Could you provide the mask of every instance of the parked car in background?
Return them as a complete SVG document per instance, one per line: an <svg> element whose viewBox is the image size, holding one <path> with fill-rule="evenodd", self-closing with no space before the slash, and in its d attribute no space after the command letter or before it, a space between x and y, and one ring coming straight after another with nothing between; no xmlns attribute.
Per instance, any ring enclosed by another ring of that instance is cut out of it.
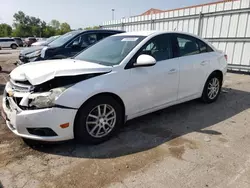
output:
<svg viewBox="0 0 250 188"><path fill-rule="evenodd" d="M60 36L61 35L56 35L58 36L53 36L49 38L44 40L40 40L32 44L31 46L46 46Z"/></svg>
<svg viewBox="0 0 250 188"><path fill-rule="evenodd" d="M148 31L142 32L124 33L108 37L83 51L72 59L42 61L17 67L10 74L10 81L6 85L3 97L3 106L6 122L9 129L17 135L25 138L44 141L60 141L74 138L82 142L96 144L105 141L118 132L118 131L127 120L180 103L198 98L202 99L206 103L212 103L218 99L227 69L227 63L226 56L204 40L194 35L178 32L162 32ZM74 44L74 40L67 44Z"/></svg>
<svg viewBox="0 0 250 188"><path fill-rule="evenodd" d="M23 40L19 37L14 37L13 39L15 40L19 47L23 47Z"/></svg>
<svg viewBox="0 0 250 188"><path fill-rule="evenodd" d="M31 46L33 43L37 42L37 39L34 37L29 37L25 39L25 44L23 44L27 47Z"/></svg>
<svg viewBox="0 0 250 188"><path fill-rule="evenodd" d="M32 49L25 49L21 51L19 56L19 60L16 64L21 64L36 61L50 59L62 59L70 57L72 57L84 49L100 40L104 38L115 34L124 32L125 31L111 30L92 30L82 31L78 30L76 31L72 31L65 34L59 37L50 43L45 47L41 46L35 46L30 48Z"/></svg>
<svg viewBox="0 0 250 188"><path fill-rule="evenodd" d="M0 38L0 46L3 48L10 48L15 49L19 46L18 45L14 39L12 38Z"/></svg>

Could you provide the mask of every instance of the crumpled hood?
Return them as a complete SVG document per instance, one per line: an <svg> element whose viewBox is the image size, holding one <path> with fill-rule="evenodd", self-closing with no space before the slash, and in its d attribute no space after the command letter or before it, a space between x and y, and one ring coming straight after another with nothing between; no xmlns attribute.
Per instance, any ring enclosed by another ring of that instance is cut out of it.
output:
<svg viewBox="0 0 250 188"><path fill-rule="evenodd" d="M25 55L36 51L39 50L43 49L45 47L43 46L33 46L25 48L24 49L20 51L21 56L22 55Z"/></svg>
<svg viewBox="0 0 250 188"><path fill-rule="evenodd" d="M36 62L34 62L22 65L14 69L10 74L11 79L15 80L16 81L28 81L33 85L38 85L45 82L50 80L56 77L67 76L73 76L86 74L97 73L102 73L109 72L113 69L112 68L111 66L106 66L94 63L92 63L84 61L71 59L64 59L60 60L51 60Z"/></svg>

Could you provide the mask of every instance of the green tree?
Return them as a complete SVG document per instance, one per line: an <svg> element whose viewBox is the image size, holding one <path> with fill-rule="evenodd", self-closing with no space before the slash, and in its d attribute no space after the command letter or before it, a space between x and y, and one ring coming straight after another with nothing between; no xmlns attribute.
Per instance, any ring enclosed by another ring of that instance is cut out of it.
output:
<svg viewBox="0 0 250 188"><path fill-rule="evenodd" d="M13 25L14 29L12 35L12 36L16 36L25 37L34 36L49 37L55 35L60 35L68 32L71 31L70 25L67 23L61 23L60 25L60 22L56 20L52 20L47 26L47 23L39 18L38 18L31 16L26 15L23 11L19 11L18 12L14 14L14 21Z"/></svg>
<svg viewBox="0 0 250 188"><path fill-rule="evenodd" d="M8 37L6 36L10 37L12 33L12 27L10 25L6 24L0 24L0 37Z"/></svg>
<svg viewBox="0 0 250 188"><path fill-rule="evenodd" d="M51 19L50 26L52 26L55 30L59 30L60 28L60 22L57 20L53 19L52 21Z"/></svg>
<svg viewBox="0 0 250 188"><path fill-rule="evenodd" d="M65 22L61 24L60 27L60 33L61 35L66 33L70 31L71 31L70 25L67 23Z"/></svg>
<svg viewBox="0 0 250 188"><path fill-rule="evenodd" d="M27 37L33 35L32 30L34 33L35 28L32 28L32 25L34 25L33 23L31 26L30 22L31 24L31 19L35 22L34 18L31 18L23 13L22 11L18 11L18 13L15 13L13 17L14 17L14 21L13 25L15 29L14 33L13 34L14 36L18 36Z"/></svg>
<svg viewBox="0 0 250 188"><path fill-rule="evenodd" d="M28 22L28 18L22 11L18 11L18 13L15 13L13 17L14 17L14 21L13 26L16 27L20 24L25 25L27 25L29 21Z"/></svg>
<svg viewBox="0 0 250 188"><path fill-rule="evenodd" d="M96 29L100 29L100 26L95 26L91 27L87 27L83 29L85 30L91 30Z"/></svg>
<svg viewBox="0 0 250 188"><path fill-rule="evenodd" d="M51 26L46 26L46 27L43 31L43 35L44 37L48 37L56 35L56 30Z"/></svg>

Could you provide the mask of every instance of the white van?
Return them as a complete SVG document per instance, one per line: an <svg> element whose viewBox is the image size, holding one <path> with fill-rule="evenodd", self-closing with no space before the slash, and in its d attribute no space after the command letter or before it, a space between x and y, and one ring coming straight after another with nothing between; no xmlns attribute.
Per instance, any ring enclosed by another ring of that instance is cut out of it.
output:
<svg viewBox="0 0 250 188"><path fill-rule="evenodd" d="M9 48L9 47L13 49L16 49L18 46L15 40L11 38L0 38L0 46L3 48Z"/></svg>

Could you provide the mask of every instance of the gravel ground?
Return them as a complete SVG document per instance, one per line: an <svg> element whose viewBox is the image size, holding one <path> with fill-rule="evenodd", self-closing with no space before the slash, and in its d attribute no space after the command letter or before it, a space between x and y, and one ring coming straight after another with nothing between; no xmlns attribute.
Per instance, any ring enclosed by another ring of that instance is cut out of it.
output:
<svg viewBox="0 0 250 188"><path fill-rule="evenodd" d="M62 143L46 145L44 144L34 147L27 146L22 140L11 133L6 127L4 121L0 118L0 187L13 188L60 187L76 187L93 188L97 187L128 188L136 187L151 188L199 188L203 187L232 188L250 188L250 130L249 126L250 118L250 77L246 75L229 73L226 78L222 94L216 103L206 105L196 100L172 107L138 118L127 123L119 135L107 142L96 146L86 146L76 144L72 141ZM0 95L2 93L6 79L10 70L14 68L13 63L17 59L18 51L0 50L0 65L4 67L0 75Z"/></svg>

